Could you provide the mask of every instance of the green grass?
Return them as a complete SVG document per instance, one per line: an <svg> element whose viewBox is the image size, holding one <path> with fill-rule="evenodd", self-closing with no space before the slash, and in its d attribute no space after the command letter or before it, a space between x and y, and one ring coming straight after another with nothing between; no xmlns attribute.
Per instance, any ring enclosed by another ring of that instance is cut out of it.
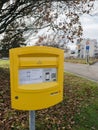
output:
<svg viewBox="0 0 98 130"><path fill-rule="evenodd" d="M68 73L65 73L64 88L64 98L63 102L46 110L38 111L37 116L38 124L36 124L38 130L42 130L44 129L48 130L48 128L54 130L92 130L98 130L98 92L98 84L90 81L73 75Z"/></svg>
<svg viewBox="0 0 98 130"><path fill-rule="evenodd" d="M96 129L97 130L98 126L98 113L97 115L98 111L98 102L94 103L96 102L93 103L89 105L87 103L87 106L82 107L79 114L76 114L74 118L76 122L76 125L74 126L75 128L75 130L78 129L76 130L81 130L82 127L82 130L92 130Z"/></svg>
<svg viewBox="0 0 98 130"><path fill-rule="evenodd" d="M65 62L78 63L83 64L87 64L86 59L78 59L68 58L70 59L65 59ZM98 62L98 59L96 59L90 58L89 61L90 66L91 65L97 62Z"/></svg>
<svg viewBox="0 0 98 130"><path fill-rule="evenodd" d="M9 60L4 60L0 59L0 67L7 68L9 67Z"/></svg>
<svg viewBox="0 0 98 130"><path fill-rule="evenodd" d="M36 111L36 130L98 130L98 83L93 82L83 78L78 77L69 73L65 73L64 78L64 92L63 101L60 103L47 109L40 110ZM9 73L8 68L0 68L0 130L5 130L3 129L10 130L29 130L29 112L27 111L19 111L11 109L10 103L11 104L10 94Z"/></svg>

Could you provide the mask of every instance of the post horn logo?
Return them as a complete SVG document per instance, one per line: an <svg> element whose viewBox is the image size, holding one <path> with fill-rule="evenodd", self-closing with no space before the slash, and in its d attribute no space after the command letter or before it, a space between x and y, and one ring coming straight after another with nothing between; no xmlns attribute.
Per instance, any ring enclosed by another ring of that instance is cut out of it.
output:
<svg viewBox="0 0 98 130"><path fill-rule="evenodd" d="M42 64L42 61L39 60L37 63L38 64Z"/></svg>

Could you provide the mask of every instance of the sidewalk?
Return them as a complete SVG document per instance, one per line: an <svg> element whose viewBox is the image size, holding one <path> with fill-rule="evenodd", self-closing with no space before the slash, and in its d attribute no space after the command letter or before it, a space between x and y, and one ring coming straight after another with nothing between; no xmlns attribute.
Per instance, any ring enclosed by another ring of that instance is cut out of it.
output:
<svg viewBox="0 0 98 130"><path fill-rule="evenodd" d="M90 80L92 80L98 82L98 64L94 65L79 64L77 64L65 62L64 65L65 69L64 67L65 71L73 73L79 76L84 77Z"/></svg>

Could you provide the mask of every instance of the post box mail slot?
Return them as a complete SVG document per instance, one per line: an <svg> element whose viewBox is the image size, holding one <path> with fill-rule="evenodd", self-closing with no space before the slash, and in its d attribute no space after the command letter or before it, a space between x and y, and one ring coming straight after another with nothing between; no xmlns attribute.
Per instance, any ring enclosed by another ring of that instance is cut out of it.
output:
<svg viewBox="0 0 98 130"><path fill-rule="evenodd" d="M10 67L11 87L11 102L12 108L23 110L36 110L46 108L54 105L62 101L63 97L63 77L64 65L63 67L64 61L64 54L63 50L55 48L49 47L41 47L35 46L33 47L27 47L11 49L10 52Z"/></svg>

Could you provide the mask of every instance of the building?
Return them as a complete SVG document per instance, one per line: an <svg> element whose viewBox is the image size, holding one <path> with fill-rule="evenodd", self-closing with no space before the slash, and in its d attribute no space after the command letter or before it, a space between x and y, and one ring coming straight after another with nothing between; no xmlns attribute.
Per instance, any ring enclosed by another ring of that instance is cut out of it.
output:
<svg viewBox="0 0 98 130"><path fill-rule="evenodd" d="M89 57L98 57L98 43L96 39L84 39L79 43L77 43L77 47L78 57L81 58L86 58L87 55L89 55Z"/></svg>

